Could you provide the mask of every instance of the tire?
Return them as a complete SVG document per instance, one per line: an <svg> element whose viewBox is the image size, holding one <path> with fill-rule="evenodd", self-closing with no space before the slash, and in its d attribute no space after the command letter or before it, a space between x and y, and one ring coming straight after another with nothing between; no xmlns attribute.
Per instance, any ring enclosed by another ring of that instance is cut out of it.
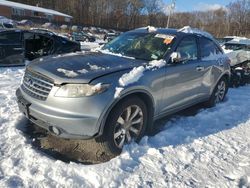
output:
<svg viewBox="0 0 250 188"><path fill-rule="evenodd" d="M106 156L116 156L120 154L124 145L129 143L133 140L137 142L142 138L145 132L146 128L147 118L148 120L147 113L147 108L144 102L140 98L136 97L132 97L126 99L122 101L112 109L107 119L102 136L96 139L96 143L97 141L101 145ZM126 119L131 119L127 122ZM132 121L135 124L131 124Z"/></svg>
<svg viewBox="0 0 250 188"><path fill-rule="evenodd" d="M223 102L228 91L228 79L226 77L222 77L219 81L214 89L214 90L210 98L205 104L207 107L212 107L216 105L218 103Z"/></svg>

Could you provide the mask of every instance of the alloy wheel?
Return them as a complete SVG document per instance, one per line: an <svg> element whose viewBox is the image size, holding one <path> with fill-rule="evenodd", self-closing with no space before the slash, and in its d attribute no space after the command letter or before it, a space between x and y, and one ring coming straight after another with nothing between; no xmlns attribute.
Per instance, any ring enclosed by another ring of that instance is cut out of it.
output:
<svg viewBox="0 0 250 188"><path fill-rule="evenodd" d="M140 134L143 126L143 114L142 110L139 106L135 105L131 105L126 108L118 118L116 124L114 131L114 140L115 144L118 148L122 148L124 145L125 144L129 143L133 140L136 140Z"/></svg>
<svg viewBox="0 0 250 188"><path fill-rule="evenodd" d="M223 101L226 91L226 84L223 80L218 84L216 93L215 94L215 103L219 103L219 102Z"/></svg>

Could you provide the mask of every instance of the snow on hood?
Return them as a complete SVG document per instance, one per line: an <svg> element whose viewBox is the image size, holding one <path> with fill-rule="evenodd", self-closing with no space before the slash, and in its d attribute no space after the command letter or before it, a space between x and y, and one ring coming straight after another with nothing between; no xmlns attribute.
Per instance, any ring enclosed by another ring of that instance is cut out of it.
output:
<svg viewBox="0 0 250 188"><path fill-rule="evenodd" d="M178 32L190 33L194 33L202 35L208 37L208 38L212 38L213 39L214 38L211 34L207 32L196 28L192 28L189 26L184 26L184 27L178 30Z"/></svg>
<svg viewBox="0 0 250 188"><path fill-rule="evenodd" d="M65 75L66 76L72 78L78 76L78 74L72 70L67 70L62 68L58 68L57 71L60 72L64 73Z"/></svg>
<svg viewBox="0 0 250 188"><path fill-rule="evenodd" d="M120 87L117 87L116 90L114 97L115 98L119 97L121 93L124 89L123 87L127 86L136 82L142 77L145 70L151 70L153 71L166 65L166 61L162 59L160 60L154 60L149 62L148 65L143 66L135 67L129 72L124 74L120 77L119 82Z"/></svg>
<svg viewBox="0 0 250 188"><path fill-rule="evenodd" d="M131 57L123 55L119 53L115 53L110 51L107 49L104 50L100 48L97 48L93 51L98 51L104 54L114 55L115 56L127 58L132 59L136 59L133 57Z"/></svg>
<svg viewBox="0 0 250 188"><path fill-rule="evenodd" d="M55 81L55 83L59 84L73 82L89 83L92 80L98 77L115 72L130 69L142 65L146 61L131 59L100 53L96 53L91 52L87 53L68 53L70 54L52 56L44 57L44 61L39 61L39 58L33 61L26 67L32 71L39 72L46 75Z"/></svg>

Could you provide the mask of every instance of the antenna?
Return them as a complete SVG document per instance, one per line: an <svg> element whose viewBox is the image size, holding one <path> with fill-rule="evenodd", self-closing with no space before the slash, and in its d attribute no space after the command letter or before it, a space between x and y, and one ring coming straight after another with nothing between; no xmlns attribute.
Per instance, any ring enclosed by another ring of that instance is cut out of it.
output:
<svg viewBox="0 0 250 188"><path fill-rule="evenodd" d="M169 12L167 24L167 28L169 28L170 21L171 15L174 11L175 9L176 4L176 0L172 0L171 4L168 6Z"/></svg>

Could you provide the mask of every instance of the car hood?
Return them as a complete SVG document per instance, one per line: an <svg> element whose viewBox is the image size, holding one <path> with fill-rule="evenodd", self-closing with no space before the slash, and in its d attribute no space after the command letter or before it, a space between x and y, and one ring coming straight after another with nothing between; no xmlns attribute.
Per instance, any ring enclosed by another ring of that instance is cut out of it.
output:
<svg viewBox="0 0 250 188"><path fill-rule="evenodd" d="M230 65L233 66L235 66L236 65L250 60L250 51L238 50L234 51L232 51L228 53L225 54L229 57L229 58L231 61Z"/></svg>
<svg viewBox="0 0 250 188"><path fill-rule="evenodd" d="M139 66L145 63L145 61L132 59L113 55L105 54L98 52L91 52L87 53L82 52L78 53L72 53L61 55L53 56L37 59L32 62L27 66L27 70L39 73L54 80L54 84L73 83L89 83L94 79L108 74L133 68L134 67Z"/></svg>

